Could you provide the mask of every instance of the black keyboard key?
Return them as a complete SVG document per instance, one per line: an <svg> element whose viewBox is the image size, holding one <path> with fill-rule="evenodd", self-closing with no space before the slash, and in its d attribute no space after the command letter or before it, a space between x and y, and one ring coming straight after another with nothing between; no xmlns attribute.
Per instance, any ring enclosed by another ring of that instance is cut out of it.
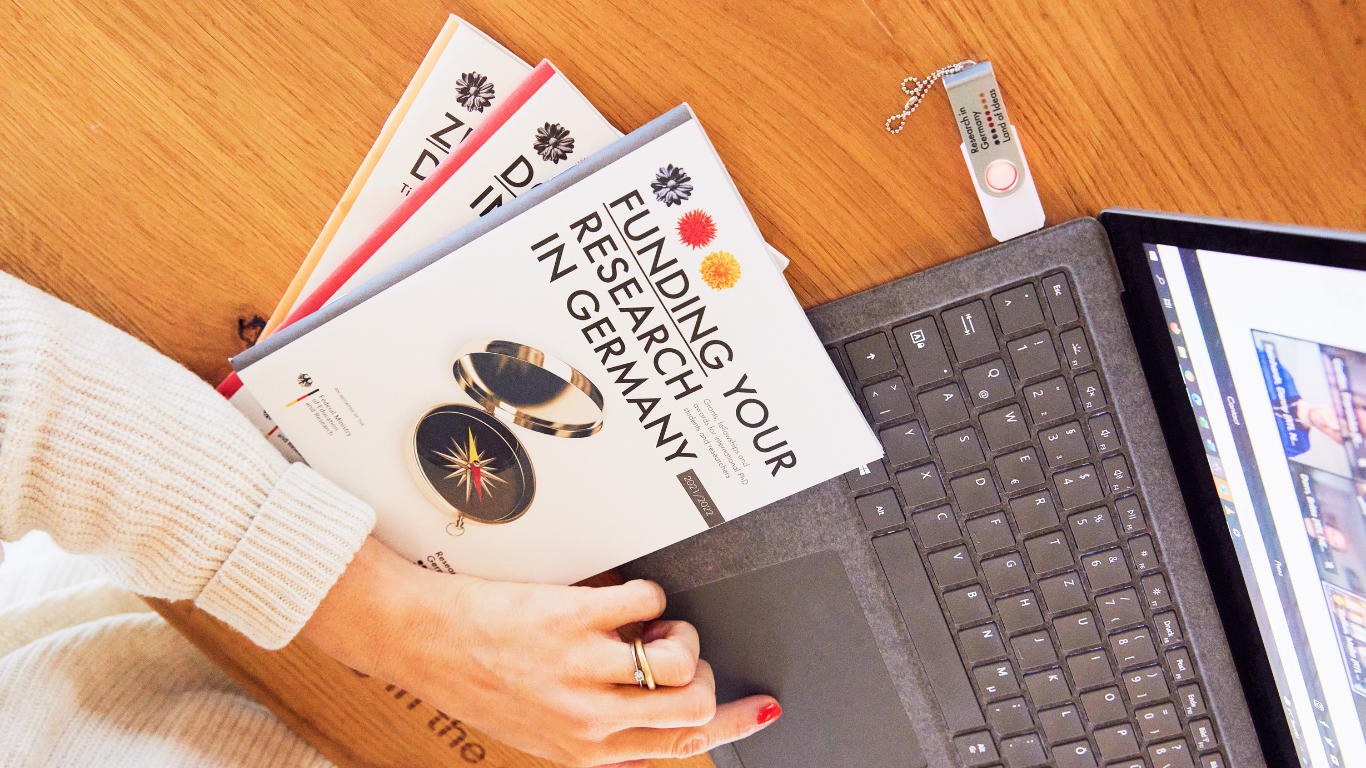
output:
<svg viewBox="0 0 1366 768"><path fill-rule="evenodd" d="M950 549L934 553L929 555L929 560L936 582L941 586L947 586L975 579L977 575L973 562L966 548L961 545Z"/></svg>
<svg viewBox="0 0 1366 768"><path fill-rule="evenodd" d="M1071 696L1071 692L1061 668L1055 668L1025 675L1025 687L1029 692L1036 707L1045 707L1069 701Z"/></svg>
<svg viewBox="0 0 1366 768"><path fill-rule="evenodd" d="M981 732L972 734L956 737L954 743L963 764L969 768L979 768L996 762L999 758L991 733Z"/></svg>
<svg viewBox="0 0 1366 768"><path fill-rule="evenodd" d="M1091 418L1089 422L1092 438L1096 445L1097 452L1102 453L1117 449L1119 445L1119 439L1112 414L1106 413Z"/></svg>
<svg viewBox="0 0 1366 768"><path fill-rule="evenodd" d="M1097 597L1095 602L1100 611L1102 624L1107 631L1114 631L1130 625L1143 622L1144 618L1141 601L1136 591L1129 588Z"/></svg>
<svg viewBox="0 0 1366 768"><path fill-rule="evenodd" d="M982 414L979 418L989 448L995 452L1028 441L1030 436L1022 410L1018 405L1012 405Z"/></svg>
<svg viewBox="0 0 1366 768"><path fill-rule="evenodd" d="M1012 665L1008 660L995 663L973 669L973 675L984 695L984 698L989 700L1018 693L1020 689L1018 681L1013 671Z"/></svg>
<svg viewBox="0 0 1366 768"><path fill-rule="evenodd" d="M1117 763L1110 764L1105 768L1150 768L1141 757L1128 760L1123 760Z"/></svg>
<svg viewBox="0 0 1366 768"><path fill-rule="evenodd" d="M1054 753L1057 768L1096 768L1097 763L1089 743L1084 741L1056 746Z"/></svg>
<svg viewBox="0 0 1366 768"><path fill-rule="evenodd" d="M1070 324L1078 319L1078 314L1066 276L1062 272L1044 278L1043 282L1044 292L1055 322L1059 326Z"/></svg>
<svg viewBox="0 0 1366 768"><path fill-rule="evenodd" d="M1111 687L1081 694L1080 699L1087 718L1093 726L1105 724L1125 719L1128 715L1120 690L1116 687Z"/></svg>
<svg viewBox="0 0 1366 768"><path fill-rule="evenodd" d="M1087 464L1058 473L1053 476L1054 483L1058 491L1058 496L1064 510L1070 510L1098 503L1104 499L1104 492L1093 465Z"/></svg>
<svg viewBox="0 0 1366 768"><path fill-rule="evenodd" d="M1089 455L1089 450L1079 422L1073 421L1040 432L1039 437L1050 467L1058 467L1084 459Z"/></svg>
<svg viewBox="0 0 1366 768"><path fill-rule="evenodd" d="M885 334L879 332L863 338L847 343L845 347L857 379L868 379L894 371L897 366Z"/></svg>
<svg viewBox="0 0 1366 768"><path fill-rule="evenodd" d="M969 427L965 429L939 436L935 440L935 446L944 464L946 471L953 473L985 463L985 456L975 429Z"/></svg>
<svg viewBox="0 0 1366 768"><path fill-rule="evenodd" d="M991 615L990 607L986 600L981 586L975 584L971 586L949 592L944 595L944 601L951 619L957 624L962 625L973 623L987 618Z"/></svg>
<svg viewBox="0 0 1366 768"><path fill-rule="evenodd" d="M1201 768L1228 768L1227 764L1220 753L1215 752L1209 754L1201 755L1199 764ZM1145 766L1140 768L1147 768Z"/></svg>
<svg viewBox="0 0 1366 768"><path fill-rule="evenodd" d="M886 460L893 465L899 465L928 458L930 453L923 431L918 421L912 421L881 431L878 435L886 453Z"/></svg>
<svg viewBox="0 0 1366 768"><path fill-rule="evenodd" d="M1110 645L1120 669L1125 669L1151 663L1157 660L1157 654L1150 632L1147 628L1139 628L1118 633L1110 637Z"/></svg>
<svg viewBox="0 0 1366 768"><path fill-rule="evenodd" d="M1194 674L1193 666L1187 648L1179 648L1165 653L1168 669L1174 682L1184 682L1191 679Z"/></svg>
<svg viewBox="0 0 1366 768"><path fill-rule="evenodd" d="M1111 493L1117 496L1133 489L1134 485L1127 462L1122 455L1108 457L1102 461L1102 472Z"/></svg>
<svg viewBox="0 0 1366 768"><path fill-rule="evenodd" d="M1024 630L1037 627L1043 625L1043 618L1034 595L1031 591L1013 596L996 600L997 612L1007 633L1014 634Z"/></svg>
<svg viewBox="0 0 1366 768"><path fill-rule="evenodd" d="M942 318L956 357L960 363L968 362L999 350L994 331L991 326L983 301L977 300L944 312Z"/></svg>
<svg viewBox="0 0 1366 768"><path fill-rule="evenodd" d="M1003 740L1000 747L1001 755L1007 768L1030 768L1041 765L1047 761L1038 735L1033 733Z"/></svg>
<svg viewBox="0 0 1366 768"><path fill-rule="evenodd" d="M1139 754L1139 748L1134 727L1128 723L1107 728L1100 729L1095 732L1096 744L1102 760L1107 762Z"/></svg>
<svg viewBox="0 0 1366 768"><path fill-rule="evenodd" d="M1043 375L1060 371L1060 365L1051 335L1045 330L1008 343L1008 350L1019 381L1028 381Z"/></svg>
<svg viewBox="0 0 1366 768"><path fill-rule="evenodd" d="M1062 333L1059 338L1063 348L1064 355L1068 362L1069 367L1073 370L1088 367L1093 364L1094 360L1083 329L1077 328Z"/></svg>
<svg viewBox="0 0 1366 768"><path fill-rule="evenodd" d="M1016 697L986 706L986 717L993 731L1002 734L1006 734L1028 729L1032 729L1035 725L1030 708L1024 698Z"/></svg>
<svg viewBox="0 0 1366 768"><path fill-rule="evenodd" d="M1155 768L1195 768L1189 745L1182 739L1149 747L1149 755Z"/></svg>
<svg viewBox="0 0 1366 768"><path fill-rule="evenodd" d="M1175 613L1170 611L1153 616L1153 622L1156 628L1158 641L1164 647L1173 647L1182 643L1183 639L1181 628Z"/></svg>
<svg viewBox="0 0 1366 768"><path fill-rule="evenodd" d="M1010 381L1003 361L998 359L964 371L964 382L972 403L975 407L983 407L991 405L1014 396L1014 388Z"/></svg>
<svg viewBox="0 0 1366 768"><path fill-rule="evenodd" d="M1138 532L1146 528L1146 524L1137 496L1127 496L1116 500L1116 508L1118 523L1122 531L1126 534Z"/></svg>
<svg viewBox="0 0 1366 768"><path fill-rule="evenodd" d="M1110 665L1108 655L1103 651L1095 650L1067 657L1066 662L1070 673L1078 689L1083 690L1114 683L1114 673Z"/></svg>
<svg viewBox="0 0 1366 768"><path fill-rule="evenodd" d="M1054 619L1052 623L1058 639L1058 643L1064 653L1069 653L1100 644L1100 635L1096 627L1094 616L1089 612L1077 613Z"/></svg>
<svg viewBox="0 0 1366 768"><path fill-rule="evenodd" d="M885 489L873 494L857 498L856 504L868 530L872 531L900 524L905 521L904 515L894 493L891 489Z"/></svg>
<svg viewBox="0 0 1366 768"><path fill-rule="evenodd" d="M1106 507L1098 507L1068 516L1069 527L1079 552L1084 553L1110 546L1118 542L1118 535L1111 520L1110 510Z"/></svg>
<svg viewBox="0 0 1366 768"><path fill-rule="evenodd" d="M1064 378L1058 377L1040 383L1024 387L1022 391L1034 422L1039 423L1048 422L1075 414L1075 408Z"/></svg>
<svg viewBox="0 0 1366 768"><path fill-rule="evenodd" d="M971 519L967 525L968 531L978 555L1013 546L1015 539L1012 531L1004 513L999 512Z"/></svg>
<svg viewBox="0 0 1366 768"><path fill-rule="evenodd" d="M1084 736L1084 728L1075 705L1071 705L1049 710L1041 711L1038 716L1039 721L1048 740L1052 743L1074 739Z"/></svg>
<svg viewBox="0 0 1366 768"><path fill-rule="evenodd" d="M1190 722L1189 727L1192 739L1197 750L1208 750L1218 746L1218 740L1211 723L1209 719L1203 718Z"/></svg>
<svg viewBox="0 0 1366 768"><path fill-rule="evenodd" d="M917 399L930 431L934 431L966 421L968 415L959 386L955 382L943 387L920 394Z"/></svg>
<svg viewBox="0 0 1366 768"><path fill-rule="evenodd" d="M1046 609L1050 613L1055 615L1075 609L1088 604L1089 600L1083 587L1080 575L1074 570L1060 575L1040 580L1040 588Z"/></svg>
<svg viewBox="0 0 1366 768"><path fill-rule="evenodd" d="M1127 584L1131 579L1130 571L1121 550L1116 548L1085 556L1082 559L1083 566L1093 591L1101 591L1123 584Z"/></svg>
<svg viewBox="0 0 1366 768"><path fill-rule="evenodd" d="M863 394L874 422L880 423L900 418L912 414L913 407L904 381L898 376L888 380L864 387Z"/></svg>
<svg viewBox="0 0 1366 768"><path fill-rule="evenodd" d="M1180 735L1182 730L1177 713L1177 707L1169 702L1151 707L1137 708L1135 713L1139 728L1144 737L1144 741L1156 741Z"/></svg>
<svg viewBox="0 0 1366 768"><path fill-rule="evenodd" d="M1076 377L1075 382L1082 407L1086 412L1093 412L1107 406L1107 401L1104 393L1101 388L1099 375L1094 371L1090 371Z"/></svg>
<svg viewBox="0 0 1366 768"><path fill-rule="evenodd" d="M1025 540L1025 547L1029 554L1030 561L1036 573L1043 574L1073 565L1074 561L1070 550L1061 532L1054 532Z"/></svg>
<svg viewBox="0 0 1366 768"><path fill-rule="evenodd" d="M844 475L852 491L856 493L882 485L888 482L888 475L883 461L879 459L873 463L861 466L849 471Z"/></svg>
<svg viewBox="0 0 1366 768"><path fill-rule="evenodd" d="M1044 476L1034 449L1026 449L1002 456L995 460L995 464L1006 493L1015 493L1044 482Z"/></svg>
<svg viewBox="0 0 1366 768"><path fill-rule="evenodd" d="M1032 669L1056 664L1058 659L1051 640L1046 631L1040 631L1013 638L1011 644L1014 655L1022 670Z"/></svg>
<svg viewBox="0 0 1366 768"><path fill-rule="evenodd" d="M1131 671L1124 673L1124 683L1129 699L1136 706L1167 698L1170 694L1165 674L1160 666L1152 666Z"/></svg>
<svg viewBox="0 0 1366 768"><path fill-rule="evenodd" d="M967 514L992 507L1000 504L1000 497L990 473L983 471L950 480L951 484L961 512Z"/></svg>
<svg viewBox="0 0 1366 768"><path fill-rule="evenodd" d="M929 580L909 531L900 531L873 539L873 545L905 622L917 655L922 665L950 732L960 732L984 726L985 722L942 612L924 609L937 603L937 595Z"/></svg>
<svg viewBox="0 0 1366 768"><path fill-rule="evenodd" d="M1155 611L1172 606L1171 598L1166 585L1164 577L1160 574L1153 574L1141 578L1140 583L1144 597L1150 609Z"/></svg>
<svg viewBox="0 0 1366 768"><path fill-rule="evenodd" d="M1009 335L1043 324L1044 317L1032 284L1027 284L992 295L992 303L996 313L997 319L1003 333Z"/></svg>
<svg viewBox="0 0 1366 768"><path fill-rule="evenodd" d="M912 521L924 547L931 548L962 538L954 512L950 506L942 506L912 515Z"/></svg>
<svg viewBox="0 0 1366 768"><path fill-rule="evenodd" d="M893 333L900 349L913 385L919 387L952 377L952 370L945 347L933 317L926 317L894 329Z"/></svg>
<svg viewBox="0 0 1366 768"><path fill-rule="evenodd" d="M1016 551L1009 554L981 561L982 570L993 593L1000 595L1015 591L1028 586L1029 579L1020 556Z"/></svg>
<svg viewBox="0 0 1366 768"><path fill-rule="evenodd" d="M946 495L937 467L932 463L929 463L896 473L896 479L902 490L908 504L913 508L945 499Z"/></svg>
<svg viewBox="0 0 1366 768"><path fill-rule="evenodd" d="M1158 563L1156 554L1151 537L1145 535L1131 539L1128 542L1131 554L1134 560L1135 570L1142 572L1154 569Z"/></svg>
<svg viewBox="0 0 1366 768"><path fill-rule="evenodd" d="M847 378L847 373L842 360L837 350L833 348L827 348L827 352L832 363L842 379Z"/></svg>
<svg viewBox="0 0 1366 768"><path fill-rule="evenodd" d="M1050 493L1044 491L1010 499L1009 505L1020 534L1026 534L1052 527L1058 524L1059 519Z"/></svg>
<svg viewBox="0 0 1366 768"><path fill-rule="evenodd" d="M1005 655L1005 649L998 628L994 622L960 631L958 635L963 658L970 664L975 664Z"/></svg>

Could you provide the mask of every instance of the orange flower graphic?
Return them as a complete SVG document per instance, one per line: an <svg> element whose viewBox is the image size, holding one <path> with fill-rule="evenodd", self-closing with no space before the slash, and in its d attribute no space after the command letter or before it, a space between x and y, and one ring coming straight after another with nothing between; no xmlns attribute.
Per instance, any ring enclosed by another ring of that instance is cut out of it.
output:
<svg viewBox="0 0 1366 768"><path fill-rule="evenodd" d="M699 271L704 281L715 290L721 290L733 287L739 280L741 276L740 264L732 254L724 251L719 251L709 254L702 262Z"/></svg>

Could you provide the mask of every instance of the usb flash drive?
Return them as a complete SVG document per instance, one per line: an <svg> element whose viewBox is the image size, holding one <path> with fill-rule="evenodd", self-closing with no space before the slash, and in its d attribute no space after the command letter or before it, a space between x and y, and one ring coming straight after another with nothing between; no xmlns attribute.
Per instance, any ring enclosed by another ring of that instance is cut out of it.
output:
<svg viewBox="0 0 1366 768"><path fill-rule="evenodd" d="M1010 122L990 62L981 62L944 77L943 81L962 139L961 149L992 235L1000 242L1044 227L1045 215L1020 144L1018 132Z"/></svg>

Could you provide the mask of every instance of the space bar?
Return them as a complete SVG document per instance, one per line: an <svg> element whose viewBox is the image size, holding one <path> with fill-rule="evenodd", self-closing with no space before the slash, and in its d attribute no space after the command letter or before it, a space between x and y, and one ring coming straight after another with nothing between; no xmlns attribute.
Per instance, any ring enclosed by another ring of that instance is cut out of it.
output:
<svg viewBox="0 0 1366 768"><path fill-rule="evenodd" d="M873 544L906 624L919 659L950 731L955 733L984 726L983 716L930 582L910 532L904 530L873 539Z"/></svg>

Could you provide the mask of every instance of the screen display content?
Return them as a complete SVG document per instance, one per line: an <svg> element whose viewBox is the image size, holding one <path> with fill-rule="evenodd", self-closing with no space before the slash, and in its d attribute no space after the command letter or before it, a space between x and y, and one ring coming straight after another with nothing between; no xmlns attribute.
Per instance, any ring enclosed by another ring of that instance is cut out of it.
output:
<svg viewBox="0 0 1366 768"><path fill-rule="evenodd" d="M1302 765L1318 767L1366 766L1366 441L1366 272L1158 244L1145 244L1149 265L1201 438ZM1231 643L1253 628L1227 627Z"/></svg>

